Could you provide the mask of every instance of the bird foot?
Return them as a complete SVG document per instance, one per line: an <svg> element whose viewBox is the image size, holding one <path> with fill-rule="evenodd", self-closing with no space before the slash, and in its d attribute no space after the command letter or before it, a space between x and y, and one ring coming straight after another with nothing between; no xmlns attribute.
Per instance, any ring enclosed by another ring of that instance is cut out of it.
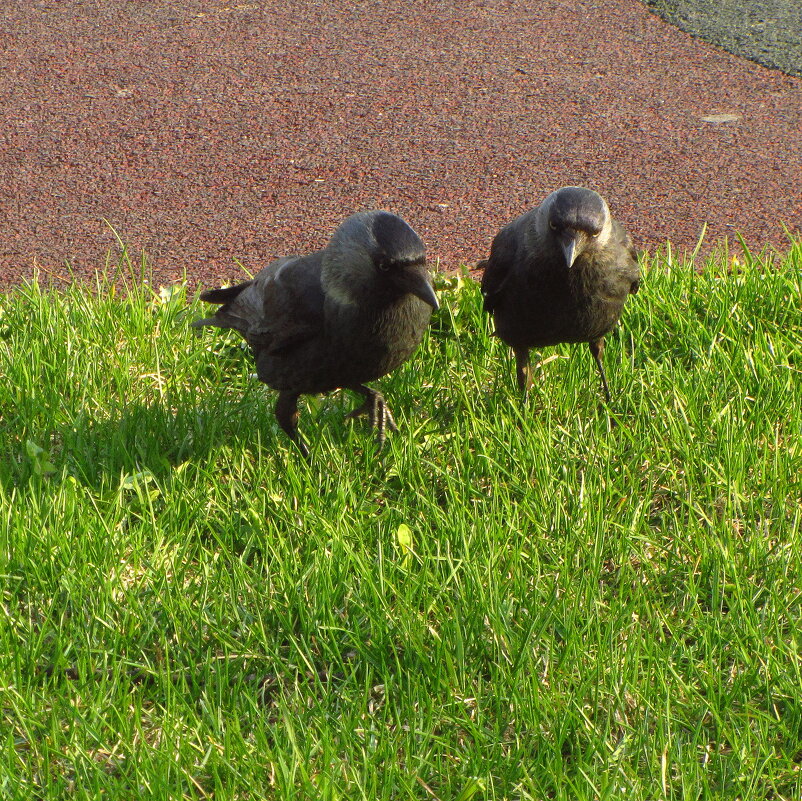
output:
<svg viewBox="0 0 802 801"><path fill-rule="evenodd" d="M377 441L381 450L386 438L386 429L397 433L398 427L384 398L380 393L371 390L364 403L359 407L346 415L346 419L354 419L361 416L368 416L371 426L377 428Z"/></svg>
<svg viewBox="0 0 802 801"><path fill-rule="evenodd" d="M298 431L298 425L299 413L297 407L298 395L288 392L283 392L279 394L275 409L275 416L282 430L286 433L290 440L294 442L299 450L303 458L309 460L309 451Z"/></svg>

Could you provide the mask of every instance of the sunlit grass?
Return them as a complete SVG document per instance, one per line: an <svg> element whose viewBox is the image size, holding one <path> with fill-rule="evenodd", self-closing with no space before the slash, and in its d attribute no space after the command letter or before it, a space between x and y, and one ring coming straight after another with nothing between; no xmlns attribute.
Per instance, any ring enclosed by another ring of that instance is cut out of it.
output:
<svg viewBox="0 0 802 801"><path fill-rule="evenodd" d="M253 363L237 337L189 329L203 306L179 287L160 293L134 281L120 294L107 283L55 293L32 283L0 298L0 580L4 613L0 625L0 798L539 799L800 799L802 756L802 245L796 243L778 265L747 253L694 265L659 256L647 261L642 291L630 300L604 355L614 403L604 406L588 348L570 345L537 353L536 383L525 407L516 393L511 355L491 334L475 283L452 278L423 347L407 365L379 383L401 428L379 455L367 425L343 421L359 400L338 394L303 401L301 426L313 455L307 464L288 443L271 415L275 395L252 378Z"/></svg>

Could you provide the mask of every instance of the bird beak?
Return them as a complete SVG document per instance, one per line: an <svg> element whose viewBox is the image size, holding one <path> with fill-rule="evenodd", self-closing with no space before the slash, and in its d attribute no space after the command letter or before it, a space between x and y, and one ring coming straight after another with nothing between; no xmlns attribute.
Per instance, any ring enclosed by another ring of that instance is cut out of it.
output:
<svg viewBox="0 0 802 801"><path fill-rule="evenodd" d="M440 307L424 262L416 265L411 265L398 272L394 277L395 284L403 290L418 297L435 311Z"/></svg>
<svg viewBox="0 0 802 801"><path fill-rule="evenodd" d="M560 246L565 258L567 268L571 268L578 254L578 250L577 246L580 232L570 230L570 229L560 234L559 239Z"/></svg>

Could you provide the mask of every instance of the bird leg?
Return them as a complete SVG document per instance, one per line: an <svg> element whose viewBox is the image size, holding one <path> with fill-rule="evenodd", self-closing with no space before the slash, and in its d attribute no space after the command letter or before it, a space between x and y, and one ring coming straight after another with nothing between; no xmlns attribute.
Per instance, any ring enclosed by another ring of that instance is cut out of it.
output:
<svg viewBox="0 0 802 801"><path fill-rule="evenodd" d="M525 347L521 348L513 348L516 362L516 371L518 387L524 396L524 400L527 399L529 390L532 384L532 371L529 356L529 348Z"/></svg>
<svg viewBox="0 0 802 801"><path fill-rule="evenodd" d="M309 452L305 444L299 435L298 430L298 425L299 413L297 405L299 394L285 391L279 394L275 408L275 416L281 428L296 445L305 459L309 459Z"/></svg>
<svg viewBox="0 0 802 801"><path fill-rule="evenodd" d="M611 403L611 397L601 357L603 353L605 344L603 337L588 343L591 352L598 368L601 380L603 390L607 403Z"/></svg>
<svg viewBox="0 0 802 801"><path fill-rule="evenodd" d="M372 426L377 428L377 441L381 450L386 438L386 427L396 433L398 429L388 405L382 395L377 391L363 385L348 388L364 396L366 400L360 407L346 415L346 419L352 419L363 415L367 415Z"/></svg>

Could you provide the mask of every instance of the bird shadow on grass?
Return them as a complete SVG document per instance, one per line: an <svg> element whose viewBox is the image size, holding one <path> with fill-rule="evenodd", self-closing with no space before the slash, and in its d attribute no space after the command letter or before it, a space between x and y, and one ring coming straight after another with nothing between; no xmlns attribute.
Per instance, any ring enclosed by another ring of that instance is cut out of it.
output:
<svg viewBox="0 0 802 801"><path fill-rule="evenodd" d="M174 403L162 398L126 402L117 409L104 411L103 416L88 408L79 409L66 424L55 425L32 441L8 431L10 446L0 470L9 480L9 485L21 487L37 477L45 479L39 485L40 491L49 495L63 480L72 480L98 493L117 487L131 477L146 475L159 481L187 462L217 470L226 469L215 465L223 450L239 445L255 460L272 460L277 477L285 473L288 464L303 465L308 463L278 427L273 411L277 395L255 380L250 383L234 380L224 387L202 388ZM347 414L360 403L354 394L341 389L326 395L304 397L300 406L302 435L311 448L310 471L327 469L329 453L347 449L353 458L355 448L369 458L380 453L372 430L366 419L345 420ZM400 413L399 421L409 420L412 425L419 409L400 401L392 407ZM381 453L389 453L387 445Z"/></svg>
<svg viewBox="0 0 802 801"><path fill-rule="evenodd" d="M199 391L189 403L185 397L176 407L167 400L156 399L151 402L140 400L125 403L101 417L94 410L80 409L67 424L54 427L36 442L37 449L43 449L43 456L34 457L24 441L18 445L19 456L9 455L7 463L14 484L23 485L37 473L46 475L52 485L70 477L91 489L100 491L126 476L146 471L155 478L161 478L189 459L204 464L213 461L217 450L224 445L245 438L257 439L253 432L260 427L262 441L267 437L277 453L282 450L278 443L280 433L269 415L269 409L248 390L245 394L219 390L208 394Z"/></svg>

